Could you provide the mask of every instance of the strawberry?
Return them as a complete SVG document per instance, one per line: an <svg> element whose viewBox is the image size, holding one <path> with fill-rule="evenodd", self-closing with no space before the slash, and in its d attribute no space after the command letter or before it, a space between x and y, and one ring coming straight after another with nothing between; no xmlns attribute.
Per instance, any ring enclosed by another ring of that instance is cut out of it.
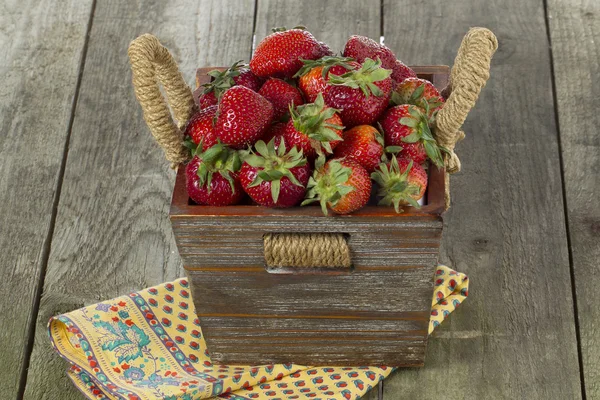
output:
<svg viewBox="0 0 600 400"><path fill-rule="evenodd" d="M428 177L424 168L419 164L405 158L396 159L394 155L389 163L381 163L378 170L371 174L372 179L380 186L377 195L382 198L378 204L388 206L393 205L397 213L403 212L400 208L401 205L410 205L416 208L420 207L417 201L423 197L427 186Z"/></svg>
<svg viewBox="0 0 600 400"><path fill-rule="evenodd" d="M412 77L416 79L417 75L414 70L407 66L399 60L396 60L392 69L392 73L391 78L398 84L406 79Z"/></svg>
<svg viewBox="0 0 600 400"><path fill-rule="evenodd" d="M382 69L380 60L376 61L367 58L360 69L349 71L340 76L329 73L328 85L324 93L325 103L329 106L340 110L340 114L345 127L352 127L358 125L369 125L376 121L385 110L389 102L392 89L391 70Z"/></svg>
<svg viewBox="0 0 600 400"><path fill-rule="evenodd" d="M242 186L248 195L258 204L269 207L291 207L299 203L304 197L310 174L310 166L300 150L294 147L288 153L284 140L276 150L274 138L267 144L259 140L254 146L255 152L251 150L245 157L240 172Z"/></svg>
<svg viewBox="0 0 600 400"><path fill-rule="evenodd" d="M273 115L273 107L270 102L259 94L244 86L235 86L226 90L222 96L219 105L215 127L216 136L225 144L229 145L234 148L241 148L253 143L263 134L271 122Z"/></svg>
<svg viewBox="0 0 600 400"><path fill-rule="evenodd" d="M216 106L210 106L201 110L192 116L185 129L184 136L185 138L189 138L196 146L202 142L203 149L206 150L217 143L217 138L215 134L214 124L214 120L218 107Z"/></svg>
<svg viewBox="0 0 600 400"><path fill-rule="evenodd" d="M342 56L354 58L358 63L364 63L367 58L374 60L378 58L381 60L381 64L383 68L392 70L396 62L396 56L389 48L365 36L353 35L347 40Z"/></svg>
<svg viewBox="0 0 600 400"><path fill-rule="evenodd" d="M273 33L263 39L258 45L250 62L250 68L254 74L260 77L269 77L273 76L283 78L290 78L302 67L302 63L301 59L312 60L322 57L327 51L314 37L311 33L303 29L295 28L288 30L284 28L276 28Z"/></svg>
<svg viewBox="0 0 600 400"><path fill-rule="evenodd" d="M410 77L398 84L392 94L392 102L395 104L413 104L428 110L428 115L433 115L444 105L444 99L432 83L426 80L414 77Z"/></svg>
<svg viewBox="0 0 600 400"><path fill-rule="evenodd" d="M316 60L303 60L303 67L293 76L299 78L298 83L299 87L304 94L308 102L314 102L318 94L323 92L327 85L327 78L329 72L336 75L341 75L353 69L360 68L360 64L355 62L351 58L335 57L326 56Z"/></svg>
<svg viewBox="0 0 600 400"><path fill-rule="evenodd" d="M328 215L328 208L337 214L348 214L357 210L365 206L369 200L372 184L368 172L362 167L354 161L346 159L333 159L326 162L323 157L319 157L316 162L315 171L308 183L307 199L301 204L304 205L314 202L319 201L324 214Z"/></svg>
<svg viewBox="0 0 600 400"><path fill-rule="evenodd" d="M333 56L334 53L333 52L329 46L325 43L323 42L319 42L319 43L321 47L321 57L329 56Z"/></svg>
<svg viewBox="0 0 600 400"><path fill-rule="evenodd" d="M283 139L283 135L285 131L287 123L279 122L273 124L269 127L265 133L261 138L266 144L275 138L275 148L277 149L279 145Z"/></svg>
<svg viewBox="0 0 600 400"><path fill-rule="evenodd" d="M205 204L215 206L225 206L239 203L244 193L240 182L239 171L241 164L238 152L232 150L220 143L218 143L203 152L202 145L199 145L193 156L192 160L186 165L186 185L189 197L195 202L199 204Z"/></svg>
<svg viewBox="0 0 600 400"><path fill-rule="evenodd" d="M380 162L384 152L383 143L383 139L379 131L371 125L360 125L343 132L343 141L334 149L334 156L337 158L344 158L352 160L359 164L369 172L373 172Z"/></svg>
<svg viewBox="0 0 600 400"><path fill-rule="evenodd" d="M218 104L218 100L216 95L214 91L209 92L205 93L204 92L200 95L198 99L199 107L201 109L207 108L211 106L214 106Z"/></svg>
<svg viewBox="0 0 600 400"><path fill-rule="evenodd" d="M248 68L248 66L243 64L241 60L236 62L230 67L224 71L212 70L207 74L212 77L211 82L203 85L204 88L202 94L199 98L199 104L201 109L209 106L218 104L218 100L227 89L236 85L241 85L258 92L262 84L262 79L253 74Z"/></svg>
<svg viewBox="0 0 600 400"><path fill-rule="evenodd" d="M392 70L391 79L397 83L401 82L408 77L417 77L416 73L410 68L396 58L395 54L387 47L367 37L355 35L350 38L347 42L343 54L346 57L351 57L362 63L367 58L375 59L380 58L383 68Z"/></svg>
<svg viewBox="0 0 600 400"><path fill-rule="evenodd" d="M441 167L443 164L442 155L435 139L429 127L431 121L426 115L425 111L417 106L404 104L392 107L386 112L381 121L386 146L401 146L400 156L411 159L417 164L421 164L429 157L436 166Z"/></svg>
<svg viewBox="0 0 600 400"><path fill-rule="evenodd" d="M252 90L258 92L264 83L264 79L257 76L249 69L248 65L243 65L245 66L239 68L240 76L234 76L233 79L236 84L247 87Z"/></svg>
<svg viewBox="0 0 600 400"><path fill-rule="evenodd" d="M341 125L342 121L336 110L325 106L323 96L319 94L315 102L298 107L296 110L290 109L291 117L286 126L284 133L285 142L290 146L297 146L309 159L313 159L319 154L327 153L331 154L333 150L342 140L342 131L344 127Z"/></svg>
<svg viewBox="0 0 600 400"><path fill-rule="evenodd" d="M296 87L285 81L275 78L271 78L266 81L258 92L272 104L274 109L274 119L281 119L289 110L290 105L297 106L304 104L304 101L301 93Z"/></svg>

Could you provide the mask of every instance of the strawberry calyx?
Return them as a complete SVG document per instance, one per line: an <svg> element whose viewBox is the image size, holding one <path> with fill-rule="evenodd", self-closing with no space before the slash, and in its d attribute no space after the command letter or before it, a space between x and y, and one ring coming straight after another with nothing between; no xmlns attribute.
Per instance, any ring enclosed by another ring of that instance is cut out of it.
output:
<svg viewBox="0 0 600 400"><path fill-rule="evenodd" d="M321 153L321 146L331 155L332 151L330 142L344 140L334 131L344 129L344 127L326 122L335 115L339 110L325 106L323 95L319 93L314 103L305 104L297 107L294 111L293 105L290 106L290 113L294 127L297 131L306 135L311 141L314 148L316 149L317 153Z"/></svg>
<svg viewBox="0 0 600 400"><path fill-rule="evenodd" d="M379 186L377 194L381 199L378 204L386 206L393 205L397 214L403 211L400 208L400 203L406 204L407 203L416 208L420 208L420 204L413 198L421 193L418 185L409 182L408 177L413 165L412 159L405 171L401 171L397 159L394 154L389 164L381 163L376 171L371 174L371 177Z"/></svg>
<svg viewBox="0 0 600 400"><path fill-rule="evenodd" d="M239 152L230 148L219 141L219 142L204 151L201 141L194 149L189 142L184 143L191 151L192 158L197 157L200 161L197 171L200 186L206 186L208 194L210 193L213 174L218 173L229 182L233 193L235 193L235 182L232 173L238 172L241 167L241 161Z"/></svg>
<svg viewBox="0 0 600 400"><path fill-rule="evenodd" d="M294 147L287 152L285 141L282 139L277 147L274 138L267 143L261 140L255 143L254 147L255 151L250 148L244 155L242 160L252 167L257 169L258 173L249 187L255 187L266 181L271 183L271 195L274 203L277 203L281 187L281 179L286 176L291 183L297 186L303 186L289 169L305 165L307 161L302 151Z"/></svg>
<svg viewBox="0 0 600 400"><path fill-rule="evenodd" d="M327 162L327 168L325 168L325 158L321 155L315 162L315 171L308 181L306 199L300 204L303 206L314 202L319 201L323 214L328 215L328 207L335 207L340 200L346 195L357 189L348 183L353 169L342 165L339 159L333 159Z"/></svg>
<svg viewBox="0 0 600 400"><path fill-rule="evenodd" d="M329 56L325 56L321 58L316 60L310 60L300 59L303 64L302 68L292 77L295 78L300 77L306 74L311 70L317 67L323 67L322 72L322 76L325 80L330 69L334 66L341 66L348 70L352 70L356 68L350 63L355 60L349 57Z"/></svg>
<svg viewBox="0 0 600 400"><path fill-rule="evenodd" d="M307 30L307 28L305 26L301 25L297 25L292 28L288 29L287 27L275 27L271 28L271 30L273 33L278 32L283 32L294 29L303 30Z"/></svg>
<svg viewBox="0 0 600 400"><path fill-rule="evenodd" d="M383 146L384 150L380 160L381 162L386 163L389 161L387 154L395 155L399 153L403 150L403 147L395 145L385 146L384 139L384 133L383 135L384 130L380 122L377 122L377 133L376 138L377 142Z"/></svg>
<svg viewBox="0 0 600 400"><path fill-rule="evenodd" d="M236 84L233 78L241 75L240 69L248 66L243 63L243 59L235 62L232 66L223 71L215 70L208 71L208 75L214 78L208 83L202 85L204 88L202 92L204 95L213 91L218 101L222 94L228 89L236 85Z"/></svg>
<svg viewBox="0 0 600 400"><path fill-rule="evenodd" d="M354 89L360 89L367 98L372 94L377 97L384 96L383 92L375 83L386 79L391 75L392 71L381 67L382 64L380 59L375 60L368 58L366 58L360 69L352 70L347 72L340 76L332 74L329 74L328 83L334 85L343 86L347 86Z"/></svg>
<svg viewBox="0 0 600 400"><path fill-rule="evenodd" d="M402 141L406 143L413 143L420 142L423 144L426 154L436 166L441 167L443 166L443 160L440 148L430 129L430 125L434 119L426 117L427 111L425 114L420 111L418 107L411 105L408 107L409 115L399 119L399 123L408 127L412 128L412 133L402 138Z"/></svg>

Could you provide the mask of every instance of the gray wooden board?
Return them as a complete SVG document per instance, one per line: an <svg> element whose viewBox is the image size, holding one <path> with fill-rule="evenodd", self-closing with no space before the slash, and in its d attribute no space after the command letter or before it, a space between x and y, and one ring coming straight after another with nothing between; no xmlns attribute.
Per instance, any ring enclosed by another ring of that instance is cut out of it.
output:
<svg viewBox="0 0 600 400"><path fill-rule="evenodd" d="M550 0L548 4L548 10L555 78L556 95L562 148L564 181L574 276L576 288L585 387L588 399L600 399L600 308L596 297L600 283L598 264L600 257L600 137L598 133L600 101L598 95L600 88L598 81L600 74L600 3L592 0Z"/></svg>
<svg viewBox="0 0 600 400"><path fill-rule="evenodd" d="M17 396L21 370L26 361L30 325L35 319L34 303L41 273L46 256L55 195L59 182L60 170L73 102L76 90L79 70L91 8L91 1L68 0L26 1L3 1L0 10L0 127L0 273L3 277L0 281L0 365L2 369L0 376L0 399L10 399Z"/></svg>
<svg viewBox="0 0 600 400"><path fill-rule="evenodd" d="M466 139L456 147L463 164L463 171L452 178L453 207L446 213L441 261L471 277L470 297L431 337L424 369L399 370L385 382L385 397L391 399L463 398L468 399L574 399L581 398L567 243L562 197L557 129L554 118L550 63L542 0L489 2L458 1L442 2L429 0L422 2L406 2L386 1L384 5L384 40L405 63L421 65L452 63L462 37L471 26L486 26L496 33L501 44L493 61L492 78L465 124Z"/></svg>
<svg viewBox="0 0 600 400"><path fill-rule="evenodd" d="M196 67L208 65L224 65L238 59L247 59L250 55L254 9L254 0L222 2L205 0L172 2L158 1L131 2L113 1L99 1L96 6L78 106L76 111L53 242L38 319L35 342L25 397L29 399L78 399L82 397L65 376L66 364L54 354L49 344L45 326L50 316L176 278L183 273L168 218L168 211L174 179L161 150L154 144L142 118L142 112L134 97L127 55L128 43L141 33L152 32L170 49L189 83L193 84ZM38 133L47 132L40 127Z"/></svg>

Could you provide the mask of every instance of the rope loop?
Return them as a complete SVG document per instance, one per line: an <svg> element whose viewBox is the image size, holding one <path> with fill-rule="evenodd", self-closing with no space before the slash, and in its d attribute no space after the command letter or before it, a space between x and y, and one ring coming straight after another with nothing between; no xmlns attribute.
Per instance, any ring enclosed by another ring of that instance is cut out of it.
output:
<svg viewBox="0 0 600 400"><path fill-rule="evenodd" d="M189 152L183 144L183 134L181 129L187 122L195 111L195 106L191 90L184 80L175 61L170 53L158 40L155 36L145 33L130 43L128 53L133 75L133 81L136 97L142 108L145 120L152 134L157 142L164 150L166 159L171 162L172 169L189 160ZM166 94L167 103L159 88L159 83L163 87ZM174 123L173 117L179 124Z"/></svg>
<svg viewBox="0 0 600 400"><path fill-rule="evenodd" d="M461 163L454 151L456 143L466 137L461 128L469 112L474 106L482 89L489 78L491 59L498 46L497 38L491 31L485 28L471 28L463 39L457 54L451 73L449 85L442 93L448 97L443 107L436 116L436 126L435 133L438 144L448 150L444 155L446 174L453 174L461 170ZM446 183L446 210L450 204L449 181L447 178Z"/></svg>

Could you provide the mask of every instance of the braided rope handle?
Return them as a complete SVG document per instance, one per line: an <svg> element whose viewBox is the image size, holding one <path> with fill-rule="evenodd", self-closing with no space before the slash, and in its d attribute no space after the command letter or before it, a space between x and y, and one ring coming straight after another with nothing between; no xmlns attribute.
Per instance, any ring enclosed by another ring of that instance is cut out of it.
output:
<svg viewBox="0 0 600 400"><path fill-rule="evenodd" d="M489 78L491 61L492 57L498 46L497 38L491 31L485 28L471 28L463 39L457 54L451 73L449 85L443 92L444 97L449 94L443 107L438 114L436 120L436 138L439 145L449 150L444 155L446 171L446 190L445 197L446 209L450 207L449 175L461 170L461 163L454 151L456 143L465 137L464 132L460 130L469 112L474 106L481 91Z"/></svg>
<svg viewBox="0 0 600 400"><path fill-rule="evenodd" d="M272 233L264 235L263 239L265 262L268 267L288 267L309 268L313 267L332 268L347 268L351 266L351 262L350 251L346 240L343 234L333 233L309 233L305 234L291 233Z"/></svg>
<svg viewBox="0 0 600 400"><path fill-rule="evenodd" d="M185 82L175 61L168 50L161 44L155 36L145 33L130 43L128 53L133 75L133 84L137 99L142 108L145 120L152 134L159 145L163 148L166 157L173 168L189 159L189 152L183 144L183 134L180 128L186 124L195 110L195 105L190 87ZM159 83L165 90L168 105L159 88ZM179 126L175 124L173 117L178 122Z"/></svg>

